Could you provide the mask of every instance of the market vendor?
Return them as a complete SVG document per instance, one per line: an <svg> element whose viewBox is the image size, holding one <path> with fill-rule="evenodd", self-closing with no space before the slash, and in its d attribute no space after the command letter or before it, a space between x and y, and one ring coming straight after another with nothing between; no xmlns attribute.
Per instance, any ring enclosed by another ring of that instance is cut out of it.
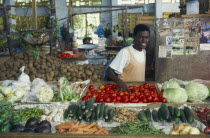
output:
<svg viewBox="0 0 210 138"><path fill-rule="evenodd" d="M118 84L119 90L129 90L125 82L140 81L145 81L145 73L146 57L146 53L145 49L149 43L150 33L149 27L143 24L139 24L134 28L133 35L134 40L132 45L124 48L119 51L119 52L109 66L107 70L107 77Z"/></svg>

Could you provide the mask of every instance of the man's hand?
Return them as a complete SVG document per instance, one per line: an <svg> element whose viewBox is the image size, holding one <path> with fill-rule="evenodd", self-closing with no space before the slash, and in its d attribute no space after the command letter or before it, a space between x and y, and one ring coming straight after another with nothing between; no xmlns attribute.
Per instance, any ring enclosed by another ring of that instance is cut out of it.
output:
<svg viewBox="0 0 210 138"><path fill-rule="evenodd" d="M120 91L124 90L129 92L130 93L131 92L127 85L126 84L126 83L121 80L120 80L117 82L119 91Z"/></svg>

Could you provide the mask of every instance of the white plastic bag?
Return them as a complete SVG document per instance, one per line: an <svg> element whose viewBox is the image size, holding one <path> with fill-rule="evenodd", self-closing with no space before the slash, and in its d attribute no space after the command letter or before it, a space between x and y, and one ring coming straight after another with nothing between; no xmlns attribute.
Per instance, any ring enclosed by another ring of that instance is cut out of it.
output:
<svg viewBox="0 0 210 138"><path fill-rule="evenodd" d="M32 86L31 85L30 77L25 73L24 74L25 66L22 67L20 69L22 72L20 76L18 77L18 81L24 82L29 84L28 85Z"/></svg>

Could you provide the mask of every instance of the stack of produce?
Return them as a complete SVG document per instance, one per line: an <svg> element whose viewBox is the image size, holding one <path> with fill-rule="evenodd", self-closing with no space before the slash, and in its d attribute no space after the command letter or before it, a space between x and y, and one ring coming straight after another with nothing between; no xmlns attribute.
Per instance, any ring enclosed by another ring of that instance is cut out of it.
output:
<svg viewBox="0 0 210 138"><path fill-rule="evenodd" d="M100 81L101 79L102 73L103 75L104 66L101 66L95 67L89 64L81 65L74 65L70 63L67 63L64 61L55 57L48 56L43 54L40 54L40 58L36 61L33 60L32 54L33 53L29 52L24 55L21 53L16 55L5 62L0 66L0 73L1 71L0 78L2 80L16 80L18 76L20 76L21 71L19 69L20 67L25 66L25 73L29 75L32 82L35 78L41 78L45 80L46 81L56 81L61 77L65 76L70 81L81 81L89 79L93 81Z"/></svg>
<svg viewBox="0 0 210 138"><path fill-rule="evenodd" d="M140 123L135 121L132 121L122 124L121 125L114 128L112 128L112 131L111 129L110 134L164 134L163 131L157 129L153 126L146 122L144 122Z"/></svg>
<svg viewBox="0 0 210 138"><path fill-rule="evenodd" d="M171 130L169 134L174 135L190 135L188 134L193 135L197 135L201 134L200 130L196 127L193 127L189 125L184 124L180 124L178 125L174 124L173 127L173 129Z"/></svg>
<svg viewBox="0 0 210 138"><path fill-rule="evenodd" d="M38 118L34 117L32 117L28 119L25 125L26 126L24 126L20 124L16 124L12 126L11 131L12 132L18 132L33 133L51 133L51 124L50 122L46 120L39 122Z"/></svg>
<svg viewBox="0 0 210 138"><path fill-rule="evenodd" d="M121 108L122 107L117 107L116 106L115 111L116 112L113 118L113 120L117 121L118 122L122 122L120 123L124 122L133 121L137 119L137 115L135 111L131 110L129 110L129 109L125 107Z"/></svg>
<svg viewBox="0 0 210 138"><path fill-rule="evenodd" d="M108 84L99 86L98 90L97 88L96 90L94 85L89 85L89 91L85 93L87 94L81 99L86 101L92 97L96 97L96 102L99 103L103 102L110 103L147 103L160 102L165 103L167 102L166 98L164 98L162 97L162 93L158 93L155 86L150 86L149 83L144 83L143 85L137 86L129 86L131 94L127 91L120 91L118 90L118 86L114 84Z"/></svg>
<svg viewBox="0 0 210 138"><path fill-rule="evenodd" d="M115 113L113 109L106 105L105 104L104 102L100 104L94 105L92 104L95 102L95 98L93 96L90 100L86 101L82 101L80 105L78 105L74 103L71 104L65 112L64 114L64 118L69 119L75 119L80 121L83 120L87 122L94 122L100 119L101 120L105 120L105 122L112 122L113 117Z"/></svg>
<svg viewBox="0 0 210 138"><path fill-rule="evenodd" d="M90 123L80 124L80 122L76 121L74 122L68 122L55 126L57 130L56 133L69 134L109 134L107 130L106 129L101 127L95 123Z"/></svg>
<svg viewBox="0 0 210 138"><path fill-rule="evenodd" d="M155 110L150 111L150 109L142 110L138 113L138 118L140 121L147 122L151 121L152 118L155 122L166 120L165 121L169 122L173 122L178 124L180 121L180 119L182 123L190 123L190 124L194 122L194 117L191 111L188 107L185 106L184 109L180 109L176 107L168 106L166 104L162 103L160 109L159 107L158 111L154 109Z"/></svg>
<svg viewBox="0 0 210 138"><path fill-rule="evenodd" d="M10 132L11 126L15 124L20 122L21 120L21 119L20 115L16 112L15 113L14 107L11 103L2 101L0 101L0 132Z"/></svg>
<svg viewBox="0 0 210 138"><path fill-rule="evenodd" d="M43 110L38 107L33 107L35 108L22 108L18 109L18 112L21 118L21 121L25 121L32 117L37 117L37 118L41 116L42 114L43 116Z"/></svg>
<svg viewBox="0 0 210 138"><path fill-rule="evenodd" d="M191 102L200 102L204 100L209 96L210 96L210 93L208 89L205 85L199 83L191 82L186 85L185 88L182 88L178 82L174 80L170 80L163 83L163 85L162 89L164 90L163 97L167 99L169 101L167 102L176 103L183 103L188 101Z"/></svg>
<svg viewBox="0 0 210 138"><path fill-rule="evenodd" d="M13 102L17 101L21 99L26 95L26 91L23 89L22 88L18 88L13 90L12 89L10 86L6 87L1 87L0 85L0 101L4 101Z"/></svg>

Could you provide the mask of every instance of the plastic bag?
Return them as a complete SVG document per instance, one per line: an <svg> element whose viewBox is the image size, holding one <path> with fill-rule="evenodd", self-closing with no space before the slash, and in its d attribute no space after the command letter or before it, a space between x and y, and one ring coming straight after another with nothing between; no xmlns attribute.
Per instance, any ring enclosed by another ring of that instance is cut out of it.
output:
<svg viewBox="0 0 210 138"><path fill-rule="evenodd" d="M24 74L25 66L21 67L20 69L22 72L20 76L18 77L18 81L24 82L29 84L27 85L31 85L30 77L25 73Z"/></svg>
<svg viewBox="0 0 210 138"><path fill-rule="evenodd" d="M99 37L104 37L104 31L102 25L100 24L97 29L98 38Z"/></svg>

